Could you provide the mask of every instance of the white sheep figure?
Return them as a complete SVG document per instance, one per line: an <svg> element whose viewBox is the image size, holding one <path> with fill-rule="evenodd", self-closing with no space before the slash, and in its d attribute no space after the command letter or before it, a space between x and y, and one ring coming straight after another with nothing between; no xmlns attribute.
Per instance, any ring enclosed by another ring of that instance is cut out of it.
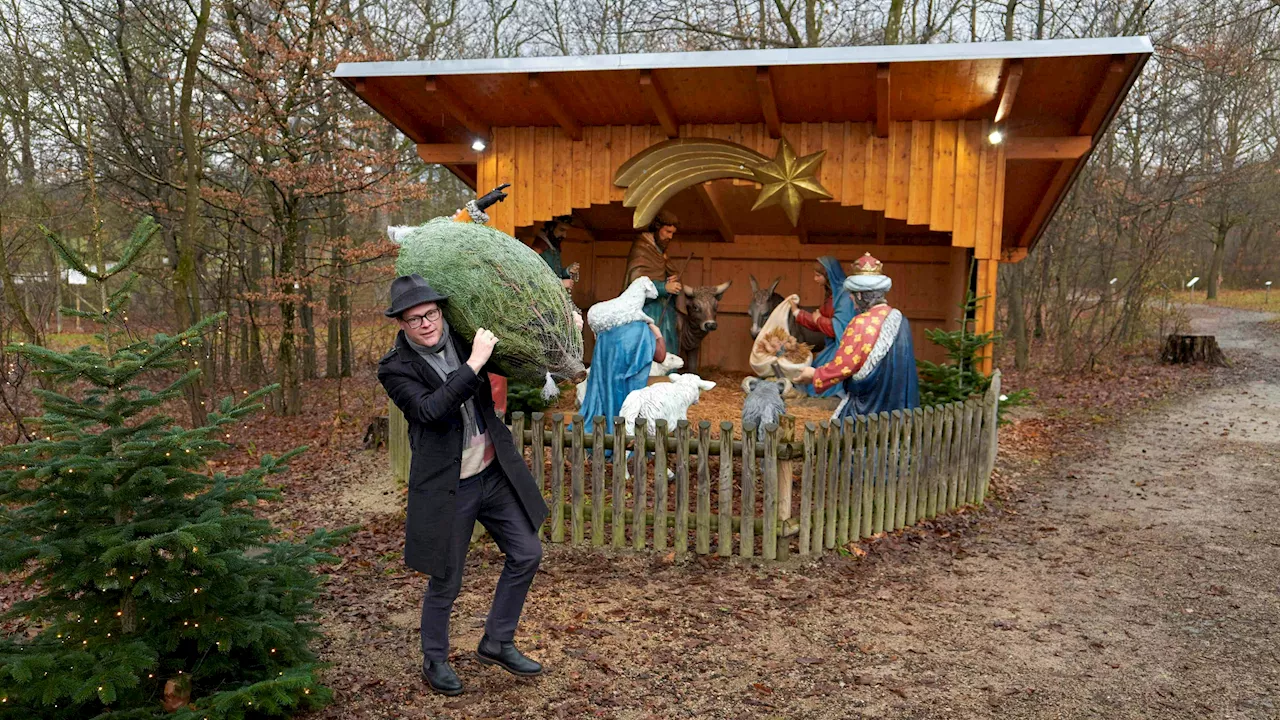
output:
<svg viewBox="0 0 1280 720"><path fill-rule="evenodd" d="M668 353L662 363L652 362L650 370L649 377L655 377L666 376L673 371L681 368L685 365L683 359L673 353ZM584 401L587 388L587 380L585 379L576 386L577 405L580 409ZM591 368L587 368L588 378Z"/></svg>
<svg viewBox="0 0 1280 720"><path fill-rule="evenodd" d="M657 288L648 277L642 276L635 279L618 297L592 305L587 311L587 323L596 334L637 321L648 322L649 318L643 311L643 306L646 300L657 299Z"/></svg>
<svg viewBox="0 0 1280 720"><path fill-rule="evenodd" d="M662 363L652 362L650 370L649 377L669 376L673 371L681 369L684 365L684 362L682 358L672 352L668 352Z"/></svg>
<svg viewBox="0 0 1280 720"><path fill-rule="evenodd" d="M671 382L651 385L631 393L624 400L619 415L625 419L627 434L633 434L637 418L646 420L650 431L656 431L656 419L666 419L669 428L674 428L678 420L687 419L687 411L690 406L698 402L701 392L713 389L716 383L701 379L697 374L672 374L667 377Z"/></svg>

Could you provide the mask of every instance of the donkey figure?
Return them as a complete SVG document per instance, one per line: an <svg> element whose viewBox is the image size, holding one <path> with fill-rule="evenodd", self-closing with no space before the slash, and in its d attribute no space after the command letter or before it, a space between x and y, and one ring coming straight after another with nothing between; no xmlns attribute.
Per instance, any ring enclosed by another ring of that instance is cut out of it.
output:
<svg viewBox="0 0 1280 720"><path fill-rule="evenodd" d="M692 372L698 370L700 365L700 346L707 335L718 328L717 317L718 302L731 285L731 280L718 285L693 287L685 286L683 292L687 307L677 316L679 344L679 354L684 358L686 371Z"/></svg>
<svg viewBox="0 0 1280 720"><path fill-rule="evenodd" d="M761 288L753 275L749 275L752 294L748 311L751 321L751 336L755 338L770 315L785 298L775 291L781 279L777 277L768 288ZM787 319L787 331L800 342L809 344L816 355L825 345L828 338L795 322L794 317L788 314Z"/></svg>

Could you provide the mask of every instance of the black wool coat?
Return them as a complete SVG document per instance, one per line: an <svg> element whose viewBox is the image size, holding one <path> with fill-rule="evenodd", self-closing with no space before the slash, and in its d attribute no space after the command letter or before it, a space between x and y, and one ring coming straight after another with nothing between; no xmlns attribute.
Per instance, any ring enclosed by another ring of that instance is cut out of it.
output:
<svg viewBox="0 0 1280 720"><path fill-rule="evenodd" d="M406 523L405 562L411 568L440 578L448 574L464 435L463 403L472 397L486 420L487 431L495 449L496 460L511 483L525 513L536 530L545 520L549 510L537 485L516 447L509 429L496 417L488 377L483 371L479 376L464 363L445 380L408 344L403 332L398 332L394 347L380 360L378 378L388 395L407 419L411 452ZM454 333L453 338L460 359L466 359L472 348Z"/></svg>

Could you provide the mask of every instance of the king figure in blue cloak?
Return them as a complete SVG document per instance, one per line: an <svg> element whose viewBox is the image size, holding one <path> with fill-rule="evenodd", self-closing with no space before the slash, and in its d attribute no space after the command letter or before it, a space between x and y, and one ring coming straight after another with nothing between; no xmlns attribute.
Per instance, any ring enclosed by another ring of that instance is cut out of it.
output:
<svg viewBox="0 0 1280 720"><path fill-rule="evenodd" d="M845 278L842 288L858 312L842 333L836 352L823 363L807 370L798 378L797 384L812 383L817 394L823 394L835 387L841 387L845 393L844 399L833 415L833 421L848 417L919 408L918 377L909 322L905 316L886 302L886 295L892 286L891 278L883 274L883 264L867 253L855 263L853 273Z"/></svg>

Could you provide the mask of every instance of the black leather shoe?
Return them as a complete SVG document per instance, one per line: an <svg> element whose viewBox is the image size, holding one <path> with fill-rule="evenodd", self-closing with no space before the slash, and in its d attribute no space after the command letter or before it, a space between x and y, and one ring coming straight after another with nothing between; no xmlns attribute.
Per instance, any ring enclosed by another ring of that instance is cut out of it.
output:
<svg viewBox="0 0 1280 720"><path fill-rule="evenodd" d="M513 642L497 642L490 639L485 634L477 647L477 658L482 664L497 665L515 675L528 677L540 675L543 669L541 664L523 655L515 646Z"/></svg>
<svg viewBox="0 0 1280 720"><path fill-rule="evenodd" d="M448 696L460 695L463 691L463 685L455 672L447 662L429 662L422 668L422 678L434 692Z"/></svg>

